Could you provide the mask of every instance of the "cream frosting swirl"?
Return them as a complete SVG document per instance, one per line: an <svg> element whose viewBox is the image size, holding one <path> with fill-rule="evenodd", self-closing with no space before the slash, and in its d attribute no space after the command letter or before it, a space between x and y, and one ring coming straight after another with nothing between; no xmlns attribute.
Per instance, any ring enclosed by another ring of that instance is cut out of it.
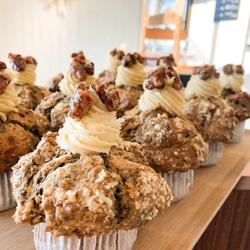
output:
<svg viewBox="0 0 250 250"><path fill-rule="evenodd" d="M234 73L233 73L229 75L222 73L221 72L219 80L222 87L227 89L231 89L232 91L236 93L241 91L242 84L243 85L245 84L244 79L242 74Z"/></svg>
<svg viewBox="0 0 250 250"><path fill-rule="evenodd" d="M79 153L83 155L90 154L93 152L104 153L108 153L111 147L118 144L121 140L119 136L120 132L120 124L116 117L116 112L108 112L105 106L100 99L96 91L91 88L89 89L94 96L96 101L91 107L90 109L83 117L79 122L69 117L67 118L63 128L59 130L59 135L57 138L57 142L61 148L68 150L74 153Z"/></svg>
<svg viewBox="0 0 250 250"><path fill-rule="evenodd" d="M12 79L12 82L15 84L21 85L28 84L31 86L34 86L35 84L36 78L37 76L35 70L36 72L36 66L32 64L29 64L27 63L24 71L17 71L13 70L11 66L10 65L7 71Z"/></svg>
<svg viewBox="0 0 250 250"><path fill-rule="evenodd" d="M69 67L67 67L67 69L64 74L64 78L59 84L60 90L66 95L72 97L74 93L76 85L80 82L80 81L76 79L76 78L72 76L69 70ZM88 75L86 80L84 82L91 83L95 82L96 78L94 76L90 75Z"/></svg>
<svg viewBox="0 0 250 250"><path fill-rule="evenodd" d="M201 98L206 98L213 97L217 98L220 96L222 89L219 79L213 77L206 80L201 80L198 75L192 75L190 80L189 81L185 90L185 94L187 101L196 97Z"/></svg>
<svg viewBox="0 0 250 250"><path fill-rule="evenodd" d="M112 56L112 55L108 58L107 62L106 69L111 70L112 70L116 71L118 67L122 64L122 60L118 58L116 57L118 56Z"/></svg>
<svg viewBox="0 0 250 250"><path fill-rule="evenodd" d="M118 86L122 86L137 87L141 85L143 85L144 80L146 76L146 72L144 70L143 65L139 62L137 60L136 64L129 67L125 67L122 65L119 66L117 70L117 74L116 85Z"/></svg>
<svg viewBox="0 0 250 250"><path fill-rule="evenodd" d="M12 85L8 85L4 93L0 95L0 119L5 122L7 119L7 113L12 112L10 111L18 112L17 106L20 104L20 100L17 96Z"/></svg>
<svg viewBox="0 0 250 250"><path fill-rule="evenodd" d="M145 88L145 84L147 80L144 83L144 92L142 96L140 97L139 102L139 108L142 110L154 110L158 108L161 108L167 111L173 116L179 116L183 114L183 110L185 101L185 95L183 89L177 91L174 87L173 89L172 85L175 79L166 77L164 80L165 86L163 89L154 88L151 90Z"/></svg>

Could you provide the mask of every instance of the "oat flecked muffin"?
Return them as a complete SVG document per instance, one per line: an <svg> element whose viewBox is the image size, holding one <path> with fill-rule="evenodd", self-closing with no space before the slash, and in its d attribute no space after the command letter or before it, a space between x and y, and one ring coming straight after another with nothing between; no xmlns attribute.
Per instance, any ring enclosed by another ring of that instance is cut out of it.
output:
<svg viewBox="0 0 250 250"><path fill-rule="evenodd" d="M142 146L142 150L148 161L151 167L162 174L171 188L175 201L179 200L185 196L191 187L193 181L192 170L198 167L200 163L205 161L207 157L207 146L193 124L182 115L185 99L181 81L175 70L170 67L160 67L148 75L144 83L145 90L139 101L139 105L129 111L125 112L125 115L120 119L121 123L121 137L125 140L133 142L137 142ZM181 178L179 182L172 185L172 180L177 176L185 176L186 182ZM182 188L180 183L183 183L185 191L181 191Z"/></svg>
<svg viewBox="0 0 250 250"><path fill-rule="evenodd" d="M37 61L31 56L24 57L20 56L22 55L9 53L8 58L9 56L10 66L8 70L14 84L14 89L21 101L20 105L30 109L34 110L43 98L50 95L50 91L46 90L44 87L35 85L36 75L35 70L37 65Z"/></svg>
<svg viewBox="0 0 250 250"><path fill-rule="evenodd" d="M236 118L237 118L237 122L236 131L234 137L228 142L233 143L240 142L244 135L245 127L245 122L250 116L250 94L246 92L242 91L242 87L245 83L243 75L244 75L244 68L240 65L228 64L223 67L223 71L220 77L220 82L223 88L221 95L221 97L228 101L229 105L234 109Z"/></svg>
<svg viewBox="0 0 250 250"><path fill-rule="evenodd" d="M205 141L209 142L209 160L202 164L205 166L215 165L221 158L223 153L223 142L230 140L235 133L236 121L234 110L228 105L227 101L220 97L222 88L218 79L219 75L214 65L205 65L194 70L190 80L185 91L187 102L185 103L184 112L187 116L195 125L197 129Z"/></svg>
<svg viewBox="0 0 250 250"><path fill-rule="evenodd" d="M76 86L79 82L84 80L89 83L95 82L95 78L93 77L94 71L94 64L87 59L85 57L82 51L78 53L72 53L71 58L71 63L63 75L61 73L52 78L45 84L46 88L53 92L50 96L45 97L37 107L35 111L46 117L51 123L52 131L58 131L63 125L70 109L69 102L70 104L70 99L73 94L74 90Z"/></svg>
<svg viewBox="0 0 250 250"><path fill-rule="evenodd" d="M15 206L10 183L10 178L12 174L11 167L16 164L20 157L30 152L35 148L43 134L49 130L50 126L49 122L47 119L31 110L21 106L19 106L20 100L17 96L12 85L10 76L6 73L6 64L0 61L0 139L0 211L11 208Z"/></svg>
<svg viewBox="0 0 250 250"><path fill-rule="evenodd" d="M59 132L48 132L43 138L35 151L21 158L19 162L13 168L14 172L12 181L15 198L18 204L14 217L16 224L24 223L35 225L35 244L37 249L42 249L52 236L53 250L63 246L62 241L57 243L57 236L63 236L64 242L70 240L72 245L74 235L84 238L79 239L77 244L82 244L88 240L84 237L91 237L92 246L87 249L96 249L98 243L105 237L107 246L100 249L110 249L113 237L119 230L126 230L131 237L127 237L128 244L118 237L113 249L118 249L121 243L129 245L126 249L131 249L136 233L131 236L132 230L143 226L161 211L168 207L172 198L171 191L161 176L157 174L149 167L146 159L142 153L140 144L122 141L119 135L120 125L116 118L116 112L120 103L118 91L107 92L104 85L100 87L92 88L90 84L80 83L77 87L70 103L71 109L63 127Z"/></svg>
<svg viewBox="0 0 250 250"><path fill-rule="evenodd" d="M114 70L106 70L100 74L96 81L97 84L104 84L108 85L108 90L116 89L119 93L121 100L121 104L119 109L117 112L117 117L122 117L125 111L131 109L136 106L140 97L143 92L143 82L145 78L146 74L143 68L144 59L137 53L132 54L128 53L128 54L123 56L121 63L123 63L117 68L117 72L114 72ZM120 56L123 54L118 51L114 56Z"/></svg>

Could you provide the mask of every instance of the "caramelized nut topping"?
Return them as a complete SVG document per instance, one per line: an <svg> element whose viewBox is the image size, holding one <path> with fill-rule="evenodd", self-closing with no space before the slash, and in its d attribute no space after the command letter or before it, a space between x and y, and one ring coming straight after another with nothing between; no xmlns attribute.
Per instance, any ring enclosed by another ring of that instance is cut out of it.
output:
<svg viewBox="0 0 250 250"><path fill-rule="evenodd" d="M144 58L140 55L137 53L131 54L129 53L123 57L122 65L125 67L129 67L136 64L136 61L139 61L142 65L144 61Z"/></svg>
<svg viewBox="0 0 250 250"><path fill-rule="evenodd" d="M117 59L122 60L122 59L125 55L125 54L122 50L118 50L118 51L115 49L110 52L111 56L115 57L115 55Z"/></svg>
<svg viewBox="0 0 250 250"><path fill-rule="evenodd" d="M82 60L85 60L85 56L83 52L84 51L81 51L77 53L72 53L71 58L73 58L77 57Z"/></svg>
<svg viewBox="0 0 250 250"><path fill-rule="evenodd" d="M149 79L145 84L145 88L151 90L155 88L163 89L165 86L164 80L166 77L174 79L172 87L178 91L182 89L182 83L176 71L170 66L167 67L161 67L148 74L146 78Z"/></svg>
<svg viewBox="0 0 250 250"><path fill-rule="evenodd" d="M10 84L11 80L10 76L7 74L3 72L0 72L0 95L2 95L5 91L8 85Z"/></svg>
<svg viewBox="0 0 250 250"><path fill-rule="evenodd" d="M98 94L100 98L105 105L108 111L110 112L114 111L118 111L118 110L120 106L121 102L119 94L120 93L116 90L112 90L108 92L106 91L107 87L105 84L101 84L101 85L95 87Z"/></svg>
<svg viewBox="0 0 250 250"><path fill-rule="evenodd" d="M10 63L10 64L13 69L14 70L20 72L25 70L26 64L32 64L36 66L37 66L37 62L36 59L31 56L24 57L24 58L19 54L15 54L9 53L8 56Z"/></svg>
<svg viewBox="0 0 250 250"><path fill-rule="evenodd" d="M193 75L198 75L201 80L207 80L211 78L213 78L213 77L218 79L220 74L220 73L217 72L215 66L213 65L205 65L198 68L195 68L193 71Z"/></svg>
<svg viewBox="0 0 250 250"><path fill-rule="evenodd" d="M77 56L75 57L73 57L73 59L70 65L70 70L69 70L72 76L73 76L80 81L83 81L87 79L88 74L91 75L95 74L94 73L94 63L91 62L88 64L85 63L85 60L82 59Z"/></svg>
<svg viewBox="0 0 250 250"><path fill-rule="evenodd" d="M5 70L7 67L5 63L1 61L0 62L0 71L3 70Z"/></svg>
<svg viewBox="0 0 250 250"><path fill-rule="evenodd" d="M57 75L49 79L47 83L45 85L48 90L53 92L60 91L59 84L62 80L64 77L65 76L61 73L58 73Z"/></svg>
<svg viewBox="0 0 250 250"><path fill-rule="evenodd" d="M71 99L70 104L71 110L70 108L69 116L73 119L80 121L83 116L88 112L91 107L95 102L95 98L91 92L89 90L89 85L83 82L80 82L77 86L75 90L75 92L72 98Z"/></svg>
<svg viewBox="0 0 250 250"><path fill-rule="evenodd" d="M224 74L228 75L233 74L234 70L233 66L234 66L233 64L228 64L224 66L223 65L223 70ZM243 69L242 65L235 65L235 70L236 73L239 74L243 75L244 73L244 67Z"/></svg>
<svg viewBox="0 0 250 250"><path fill-rule="evenodd" d="M162 62L169 66L177 66L177 65L173 56L173 54L169 54L169 56L160 57L157 62L157 65L159 65L161 60L164 61Z"/></svg>

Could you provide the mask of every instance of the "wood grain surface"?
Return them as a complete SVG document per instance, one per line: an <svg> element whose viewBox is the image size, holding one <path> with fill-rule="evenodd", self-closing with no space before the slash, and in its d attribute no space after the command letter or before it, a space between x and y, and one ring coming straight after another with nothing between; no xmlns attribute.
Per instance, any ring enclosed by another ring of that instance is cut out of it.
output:
<svg viewBox="0 0 250 250"><path fill-rule="evenodd" d="M195 170L194 185L189 194L182 200L174 204L168 209L140 230L138 237L134 245L133 250L142 250L148 249L152 250L179 249L192 249L208 225L222 205L238 181L245 167L250 159L250 131L247 130L242 142L235 144L228 144L224 146L224 152L223 157L217 165L212 167L203 167ZM32 226L22 225L16 225L11 217L14 213L14 209L0 213L0 250L6 250L19 249L34 250L32 231Z"/></svg>

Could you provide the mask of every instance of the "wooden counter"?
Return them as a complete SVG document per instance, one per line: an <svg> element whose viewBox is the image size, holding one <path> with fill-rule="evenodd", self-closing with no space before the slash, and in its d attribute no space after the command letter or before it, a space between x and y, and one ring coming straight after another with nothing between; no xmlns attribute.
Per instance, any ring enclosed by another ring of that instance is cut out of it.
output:
<svg viewBox="0 0 250 250"><path fill-rule="evenodd" d="M243 141L237 144L225 144L223 157L217 165L212 167L203 167L195 170L195 176L194 185L189 194L181 201L173 205L163 213L157 216L154 220L147 224L145 228L140 231L133 250L142 250L184 249L192 249L208 225L222 205L236 184L250 159L250 131L246 131ZM3 212L0 212L0 250L7 250L18 249L33 250L34 248L32 230L32 226L22 225L16 225L11 217L14 212L14 209Z"/></svg>

